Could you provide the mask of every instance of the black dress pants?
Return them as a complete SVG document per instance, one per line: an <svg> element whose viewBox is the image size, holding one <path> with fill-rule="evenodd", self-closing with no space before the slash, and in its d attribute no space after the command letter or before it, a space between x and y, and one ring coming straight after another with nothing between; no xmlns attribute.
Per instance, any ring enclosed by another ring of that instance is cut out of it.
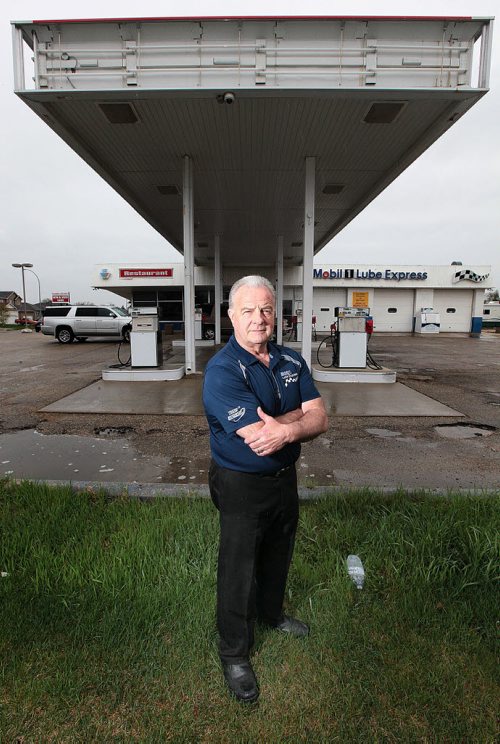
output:
<svg viewBox="0 0 500 744"><path fill-rule="evenodd" d="M212 499L219 512L220 522L220 537L217 582L217 624L219 635L219 651L221 660L239 664L248 658L254 639L254 627L256 619L272 626L280 622L287 577L293 551L298 518L298 500L296 470L294 465L275 475L251 474L222 468L212 461L209 473L209 486Z"/></svg>

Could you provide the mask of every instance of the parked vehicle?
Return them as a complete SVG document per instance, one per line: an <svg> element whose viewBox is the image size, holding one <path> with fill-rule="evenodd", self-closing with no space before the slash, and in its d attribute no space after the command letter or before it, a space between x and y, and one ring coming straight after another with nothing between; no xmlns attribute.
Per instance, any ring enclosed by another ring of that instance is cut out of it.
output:
<svg viewBox="0 0 500 744"><path fill-rule="evenodd" d="M483 315L483 322L482 324L484 328L491 328L500 329L500 301L492 301L484 304Z"/></svg>
<svg viewBox="0 0 500 744"><path fill-rule="evenodd" d="M62 305L58 306L50 306L45 309L41 330L44 335L54 335L60 343L65 344L71 343L75 339L80 342L86 341L88 337L106 336L121 338L128 342L130 337L131 317L119 308L106 306L95 306L85 305L79 306Z"/></svg>
<svg viewBox="0 0 500 744"><path fill-rule="evenodd" d="M22 318L16 318L15 321L16 324L31 326L36 326L39 321L36 320L30 317L26 317L26 323L24 317Z"/></svg>
<svg viewBox="0 0 500 744"><path fill-rule="evenodd" d="M215 339L215 304L210 304L202 306L202 335L204 339L211 340ZM228 315L228 302L223 302L221 305L221 333L224 335L230 335L233 329L232 324Z"/></svg>

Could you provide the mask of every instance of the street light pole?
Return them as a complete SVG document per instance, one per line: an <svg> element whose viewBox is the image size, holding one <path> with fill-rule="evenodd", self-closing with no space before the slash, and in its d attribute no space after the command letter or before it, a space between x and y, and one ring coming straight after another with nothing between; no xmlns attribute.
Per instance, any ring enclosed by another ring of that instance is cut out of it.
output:
<svg viewBox="0 0 500 744"><path fill-rule="evenodd" d="M42 314L41 299L41 289L40 280L36 272L35 272L31 269L26 268L26 270L34 274L37 279L38 283L39 297L39 312L40 318Z"/></svg>
<svg viewBox="0 0 500 744"><path fill-rule="evenodd" d="M23 293L24 305L24 327L23 332L28 332L27 325L27 317L26 298L25 283L24 272L25 268L30 268L34 265L30 263L13 263L12 266L16 268L21 268L22 274Z"/></svg>

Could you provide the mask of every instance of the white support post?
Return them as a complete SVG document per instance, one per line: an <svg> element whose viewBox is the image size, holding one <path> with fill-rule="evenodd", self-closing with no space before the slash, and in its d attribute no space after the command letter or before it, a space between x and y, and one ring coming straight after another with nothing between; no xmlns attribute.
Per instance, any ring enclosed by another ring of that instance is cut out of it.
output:
<svg viewBox="0 0 500 744"><path fill-rule="evenodd" d="M278 248L276 266L276 312L277 334L277 342L280 346L283 342L283 235L278 235Z"/></svg>
<svg viewBox="0 0 500 744"><path fill-rule="evenodd" d="M12 26L12 44L14 67L14 90L17 91L24 90L26 86L25 81L23 47L22 30L14 24Z"/></svg>
<svg viewBox="0 0 500 744"><path fill-rule="evenodd" d="M305 206L303 252L303 291L302 314L302 355L310 368L311 366L312 340L312 299L313 277L314 237L315 207L315 157L306 157L305 162Z"/></svg>
<svg viewBox="0 0 500 744"><path fill-rule="evenodd" d="M493 34L493 20L491 20L483 26L481 37L481 44L478 79L477 84L480 89L487 89L489 86L489 82L491 63L492 42Z"/></svg>
<svg viewBox="0 0 500 744"><path fill-rule="evenodd" d="M194 323L195 294L194 287L194 217L193 194L193 170L191 158L187 154L184 158L183 179L183 233L184 255L184 301L183 305L184 317L185 359L186 374L192 374L196 372L195 338Z"/></svg>
<svg viewBox="0 0 500 744"><path fill-rule="evenodd" d="M222 280L220 254L220 236L215 234L214 253L214 296L215 318L215 344L221 344L221 314L222 292Z"/></svg>

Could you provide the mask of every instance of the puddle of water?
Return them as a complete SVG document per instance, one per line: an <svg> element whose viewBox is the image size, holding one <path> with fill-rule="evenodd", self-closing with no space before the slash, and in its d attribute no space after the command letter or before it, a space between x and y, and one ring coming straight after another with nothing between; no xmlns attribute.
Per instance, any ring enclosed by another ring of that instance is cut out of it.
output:
<svg viewBox="0 0 500 744"><path fill-rule="evenodd" d="M319 444L329 449L332 447L332 442L326 437L318 437L317 442Z"/></svg>
<svg viewBox="0 0 500 744"><path fill-rule="evenodd" d="M397 432L381 428L368 428L364 430L370 434L374 436L383 438L400 437L402 432Z"/></svg>
<svg viewBox="0 0 500 744"><path fill-rule="evenodd" d="M303 464L297 467L297 476L299 488L300 487L312 488L318 486L331 486L335 485L336 479L331 467L321 467L316 464L310 468L304 468Z"/></svg>
<svg viewBox="0 0 500 744"><path fill-rule="evenodd" d="M0 435L0 477L7 475L17 478L51 480L140 482L151 483L165 482L206 483L206 472L208 472L208 459L203 465L198 461L193 461L192 469L188 469L184 462L177 462L175 457L145 455L134 449L128 441L65 435L44 435L34 430L24 430ZM179 476L185 476L181 481Z"/></svg>
<svg viewBox="0 0 500 744"><path fill-rule="evenodd" d="M456 424L447 426L441 425L434 427L435 431L442 437L452 439L471 439L481 437L487 437L492 435L495 429L476 425L466 425Z"/></svg>
<svg viewBox="0 0 500 744"><path fill-rule="evenodd" d="M431 376L423 374L411 373L404 373L400 375L400 379L405 380L424 381L428 382L433 380L434 378Z"/></svg>
<svg viewBox="0 0 500 744"><path fill-rule="evenodd" d="M208 472L210 464L209 458L195 458L171 457L163 473L163 478L165 482L172 483L178 483L186 485L191 484L207 484Z"/></svg>
<svg viewBox="0 0 500 744"><path fill-rule="evenodd" d="M37 365L23 368L19 370L20 373L34 371L36 371L40 369L45 367L45 364L41 364Z"/></svg>

